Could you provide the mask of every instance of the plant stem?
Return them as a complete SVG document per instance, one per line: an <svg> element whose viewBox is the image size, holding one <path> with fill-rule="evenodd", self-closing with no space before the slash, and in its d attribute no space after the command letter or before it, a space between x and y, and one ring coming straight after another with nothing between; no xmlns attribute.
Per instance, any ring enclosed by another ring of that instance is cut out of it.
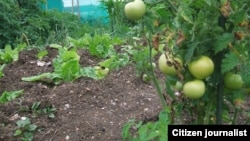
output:
<svg viewBox="0 0 250 141"><path fill-rule="evenodd" d="M152 52L153 48L151 42L151 37L150 34L148 39L147 37L149 48L149 60L151 69L150 70L152 77L152 79L157 91L157 93L160 99L162 107L165 109L167 106L167 104L164 96L162 92L161 88L155 75L154 72L153 62L152 57Z"/></svg>
<svg viewBox="0 0 250 141"><path fill-rule="evenodd" d="M166 0L174 9L176 13L178 11L177 7L169 0Z"/></svg>
<svg viewBox="0 0 250 141"><path fill-rule="evenodd" d="M224 50L220 52L215 56L216 58L216 66L218 70L216 71L220 74L218 78L217 93L217 99L216 116L216 124L222 124L222 115L223 99L223 87L224 89L223 82L223 77L221 73L221 66L222 62L221 61L223 58L224 54ZM225 26L226 22L226 18L225 17L221 15L219 18L218 25L223 29L225 30L223 31L226 31L226 27Z"/></svg>
<svg viewBox="0 0 250 141"><path fill-rule="evenodd" d="M236 107L234 114L232 122L232 124L233 126L236 122L238 111L238 109Z"/></svg>

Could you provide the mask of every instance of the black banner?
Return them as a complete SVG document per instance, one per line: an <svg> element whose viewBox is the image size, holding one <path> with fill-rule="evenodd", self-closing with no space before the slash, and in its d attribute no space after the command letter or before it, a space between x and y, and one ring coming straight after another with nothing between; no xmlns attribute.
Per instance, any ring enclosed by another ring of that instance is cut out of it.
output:
<svg viewBox="0 0 250 141"><path fill-rule="evenodd" d="M232 139L250 140L250 125L169 125L168 128L168 141L175 141L179 139L192 139L192 141L210 140L218 138L221 139L229 139L234 138Z"/></svg>

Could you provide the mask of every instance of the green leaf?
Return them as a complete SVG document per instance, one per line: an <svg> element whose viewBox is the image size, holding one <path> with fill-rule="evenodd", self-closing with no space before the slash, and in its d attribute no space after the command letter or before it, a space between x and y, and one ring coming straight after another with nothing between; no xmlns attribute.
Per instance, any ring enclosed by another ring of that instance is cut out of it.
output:
<svg viewBox="0 0 250 141"><path fill-rule="evenodd" d="M57 49L62 48L62 46L58 44L50 44L49 47Z"/></svg>
<svg viewBox="0 0 250 141"><path fill-rule="evenodd" d="M219 35L215 38L217 39L215 43L215 54L216 54L226 48L227 48L228 45L231 41L232 43L233 38L234 38L233 34L229 33L225 33L221 35Z"/></svg>
<svg viewBox="0 0 250 141"><path fill-rule="evenodd" d="M47 50L43 50L41 51L37 54L37 58L40 60L49 53L48 52Z"/></svg>
<svg viewBox="0 0 250 141"><path fill-rule="evenodd" d="M5 64L1 65L0 66L0 78L4 76L4 71L3 73L4 67L7 65Z"/></svg>
<svg viewBox="0 0 250 141"><path fill-rule="evenodd" d="M71 81L79 77L80 75L80 65L77 59L74 59L63 63L61 68L60 72L56 72L54 73L58 73L60 74L62 79L66 81Z"/></svg>
<svg viewBox="0 0 250 141"><path fill-rule="evenodd" d="M123 125L122 132L122 139L125 140L132 138L131 137L130 131L131 127L135 124L135 121L133 120L131 120L129 121Z"/></svg>
<svg viewBox="0 0 250 141"><path fill-rule="evenodd" d="M34 133L32 132L27 132L29 131L23 133L22 141L33 141L34 135Z"/></svg>
<svg viewBox="0 0 250 141"><path fill-rule="evenodd" d="M81 76L85 77L89 77L94 79L98 79L97 75L96 74L96 69L93 67L83 67L85 68L81 68L80 72Z"/></svg>
<svg viewBox="0 0 250 141"><path fill-rule="evenodd" d="M226 53L222 61L222 67L221 65L222 69L221 68L222 73L223 73L227 72L231 70L238 65L239 61L239 59L237 55L231 52L227 54Z"/></svg>
<svg viewBox="0 0 250 141"><path fill-rule="evenodd" d="M189 5L184 5L183 3L183 5L179 7L178 12L179 10L180 17L181 17L187 22L191 24L193 24L193 20L194 22L193 18L192 11L188 6Z"/></svg>
<svg viewBox="0 0 250 141"><path fill-rule="evenodd" d="M192 44L188 45L187 53L186 51L185 58L185 63L189 63L191 60L193 56L195 49L198 45L198 43L197 42L193 42L195 43L190 43Z"/></svg>
<svg viewBox="0 0 250 141"><path fill-rule="evenodd" d="M210 0L203 0L209 5L207 6L211 6L212 5L212 1Z"/></svg>
<svg viewBox="0 0 250 141"><path fill-rule="evenodd" d="M11 45L9 45L7 44L4 49L5 50L1 50L0 53L0 63L9 63L15 61L17 61L19 56L18 52L19 54L18 50L14 49L12 49Z"/></svg>
<svg viewBox="0 0 250 141"><path fill-rule="evenodd" d="M38 126L34 124L30 124L26 126L25 129L29 131L34 131L37 127Z"/></svg>
<svg viewBox="0 0 250 141"><path fill-rule="evenodd" d="M35 76L23 77L20 79L23 81L31 82L38 81L42 80L41 81L45 79L46 79L50 78L49 79L54 75L51 73L43 73Z"/></svg>
<svg viewBox="0 0 250 141"><path fill-rule="evenodd" d="M244 82L244 84L246 87L250 87L250 73L249 75L250 71L250 61L249 61L245 63L240 67L242 68L241 73L242 78Z"/></svg>
<svg viewBox="0 0 250 141"><path fill-rule="evenodd" d="M19 96L23 93L23 90L18 90L16 91L4 91L2 95L0 97L0 103L5 103L10 101L13 100Z"/></svg>
<svg viewBox="0 0 250 141"><path fill-rule="evenodd" d="M170 123L171 120L170 115L170 109L168 108L166 108L160 112L159 117L159 121L163 122Z"/></svg>
<svg viewBox="0 0 250 141"><path fill-rule="evenodd" d="M17 121L16 123L19 128L23 128L31 123L29 118L26 118L25 116L25 118Z"/></svg>
<svg viewBox="0 0 250 141"><path fill-rule="evenodd" d="M150 140L154 139L159 136L160 132L159 130L153 130L150 132L149 133L147 136L146 141L150 141Z"/></svg>
<svg viewBox="0 0 250 141"><path fill-rule="evenodd" d="M72 59L75 59L79 61L80 59L80 57L75 50L71 50L67 51L63 52L64 53L60 55L62 56L60 56L64 62L68 61Z"/></svg>
<svg viewBox="0 0 250 141"><path fill-rule="evenodd" d="M22 134L22 130L19 129L15 130L14 135L14 136L18 136Z"/></svg>

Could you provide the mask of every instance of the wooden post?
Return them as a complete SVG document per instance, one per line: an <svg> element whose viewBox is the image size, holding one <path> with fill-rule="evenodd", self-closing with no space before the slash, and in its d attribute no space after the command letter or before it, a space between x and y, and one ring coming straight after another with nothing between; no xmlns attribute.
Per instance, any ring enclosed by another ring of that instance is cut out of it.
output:
<svg viewBox="0 0 250 141"><path fill-rule="evenodd" d="M47 0L45 1L46 3L46 12L48 9L48 4Z"/></svg>
<svg viewBox="0 0 250 141"><path fill-rule="evenodd" d="M72 0L72 14L74 14L74 0Z"/></svg>
<svg viewBox="0 0 250 141"><path fill-rule="evenodd" d="M77 2L78 14L79 20L80 18L80 11L79 0L77 0Z"/></svg>

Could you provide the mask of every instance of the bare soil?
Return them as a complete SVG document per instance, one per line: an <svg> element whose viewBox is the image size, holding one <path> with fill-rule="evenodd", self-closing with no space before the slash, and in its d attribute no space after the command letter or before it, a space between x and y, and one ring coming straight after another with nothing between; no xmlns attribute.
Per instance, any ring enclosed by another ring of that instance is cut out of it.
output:
<svg viewBox="0 0 250 141"><path fill-rule="evenodd" d="M146 121L151 120L157 117L161 108L160 101L154 87L151 83L143 83L141 79L136 76L134 67L129 65L118 70L111 71L105 79L101 80L95 80L88 78L80 78L73 82L66 82L59 85L50 85L40 82L25 82L21 80L22 77L33 76L45 72L49 72L53 70L52 66L37 66L37 59L36 55L38 51L34 49L22 51L19 55L19 60L7 65L4 70L5 76L0 79L0 93L5 91L24 90L24 94L20 97L10 102L4 104L0 104L0 141L13 141L21 139L13 136L14 132L17 127L16 122L23 117L30 117L31 123L39 126L33 136L35 141L64 141L68 140L75 141L117 141L121 140L121 134L123 125L129 120L133 119ZM43 109L47 107L56 108L55 118L49 118L46 114L35 116L30 109L35 102L41 102L39 108ZM94 65L98 60L84 51L80 51L81 59L81 66L87 66ZM42 60L46 62L51 62L53 58L57 56L57 50L53 49L48 49L49 54Z"/></svg>

